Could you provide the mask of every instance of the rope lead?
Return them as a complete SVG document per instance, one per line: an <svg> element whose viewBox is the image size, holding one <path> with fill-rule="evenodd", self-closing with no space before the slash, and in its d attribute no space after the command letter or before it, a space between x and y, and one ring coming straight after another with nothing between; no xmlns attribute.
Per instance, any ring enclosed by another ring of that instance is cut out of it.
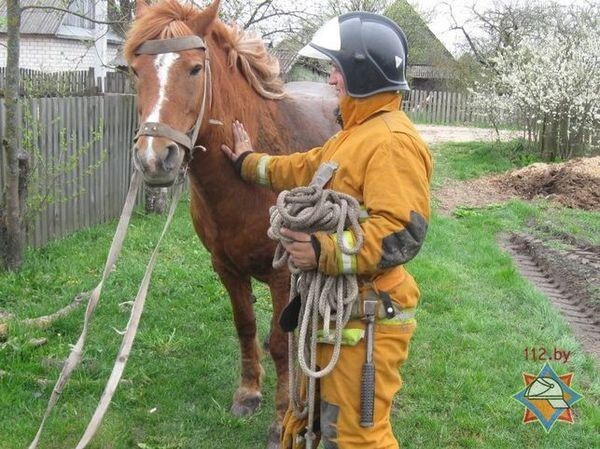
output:
<svg viewBox="0 0 600 449"><path fill-rule="evenodd" d="M308 416L307 436L314 435L313 428L315 405L316 379L331 373L338 361L341 349L342 333L350 318L354 303L358 297L358 286L355 274L343 274L336 276L329 276L316 270L302 271L294 265L282 243L291 241L279 233L282 227L295 231L311 234L318 231L337 234L338 247L345 255L356 255L363 244L363 234L359 222L359 202L351 196L314 185L281 192L276 203L270 210L270 225L268 235L271 239L279 241L273 260L273 268L281 268L287 264L291 274L290 301L299 294L301 299L300 318L300 327L296 342L293 336L288 340L289 360L289 377L292 409L296 417L300 419ZM328 365L318 370L316 360L318 324L322 323L323 338L333 344L333 353ZM308 379L308 392L306 400L302 399L298 380L302 374ZM356 245L348 247L343 239L343 232L351 228L355 237ZM330 330L331 322L335 322L335 329L332 336ZM292 362L297 354L298 367Z"/></svg>

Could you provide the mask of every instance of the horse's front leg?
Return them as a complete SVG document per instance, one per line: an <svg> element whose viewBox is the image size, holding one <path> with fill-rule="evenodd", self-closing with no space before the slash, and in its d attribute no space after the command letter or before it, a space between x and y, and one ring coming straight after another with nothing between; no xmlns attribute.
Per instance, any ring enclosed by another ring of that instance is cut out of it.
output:
<svg viewBox="0 0 600 449"><path fill-rule="evenodd" d="M244 416L252 414L257 411L261 403L262 395L260 390L263 370L260 364L260 351L257 336L256 320L251 299L251 284L249 276L240 275L217 260L213 260L213 265L229 294L233 310L233 315L241 351L241 377L240 384L233 396L233 403L231 409L231 413L236 416Z"/></svg>

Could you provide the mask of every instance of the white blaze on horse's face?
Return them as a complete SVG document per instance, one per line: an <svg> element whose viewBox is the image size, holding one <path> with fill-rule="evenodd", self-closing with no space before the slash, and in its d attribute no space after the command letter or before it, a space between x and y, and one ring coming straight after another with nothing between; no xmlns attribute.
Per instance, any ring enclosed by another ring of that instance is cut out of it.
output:
<svg viewBox="0 0 600 449"><path fill-rule="evenodd" d="M157 74L159 82L159 94L158 99L149 116L144 120L151 122L160 122L160 110L166 99L167 101L166 90L169 79L169 74L174 63L181 56L177 53L172 52L170 53L160 54L155 57L154 65L157 70Z"/></svg>
<svg viewBox="0 0 600 449"><path fill-rule="evenodd" d="M159 83L159 89L158 98L149 115L141 121L143 122L161 122L160 112L162 107L167 99L166 93L169 80L169 74L175 61L179 58L179 54L172 52L157 55L154 61L154 65L157 71L157 76ZM143 153L145 156L145 161L148 166L153 167L157 160L153 146L154 138L150 137L147 140L147 147Z"/></svg>

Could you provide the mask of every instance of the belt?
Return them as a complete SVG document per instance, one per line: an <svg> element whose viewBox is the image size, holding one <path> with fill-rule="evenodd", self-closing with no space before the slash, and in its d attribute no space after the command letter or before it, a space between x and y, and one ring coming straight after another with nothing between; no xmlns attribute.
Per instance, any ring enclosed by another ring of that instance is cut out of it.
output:
<svg viewBox="0 0 600 449"><path fill-rule="evenodd" d="M377 320L386 320L402 322L414 320L416 312L416 308L402 308L392 301L388 294L384 292L380 292L379 294L372 289L368 289L358 300L354 302L351 314L351 319L364 318L363 301L367 299L377 300L378 302L375 315Z"/></svg>

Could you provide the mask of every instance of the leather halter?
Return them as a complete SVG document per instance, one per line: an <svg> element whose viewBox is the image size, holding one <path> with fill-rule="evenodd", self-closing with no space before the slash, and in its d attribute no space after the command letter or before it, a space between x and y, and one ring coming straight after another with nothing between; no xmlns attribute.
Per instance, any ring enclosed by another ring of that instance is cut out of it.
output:
<svg viewBox="0 0 600 449"><path fill-rule="evenodd" d="M206 55L205 61L203 98L200 111L196 121L192 129L186 133L174 129L164 123L156 122L146 122L142 123L134 139L134 143L142 136L161 137L165 137L179 144L189 150L190 158L197 147L205 151L207 149L200 145L195 145L205 113L207 93L211 96L212 103L212 83L210 65L210 60L206 44L202 38L198 36L187 36L183 37L168 39L148 40L135 50L135 55L144 54L154 55L164 53L177 52L185 50L198 49L204 50Z"/></svg>

